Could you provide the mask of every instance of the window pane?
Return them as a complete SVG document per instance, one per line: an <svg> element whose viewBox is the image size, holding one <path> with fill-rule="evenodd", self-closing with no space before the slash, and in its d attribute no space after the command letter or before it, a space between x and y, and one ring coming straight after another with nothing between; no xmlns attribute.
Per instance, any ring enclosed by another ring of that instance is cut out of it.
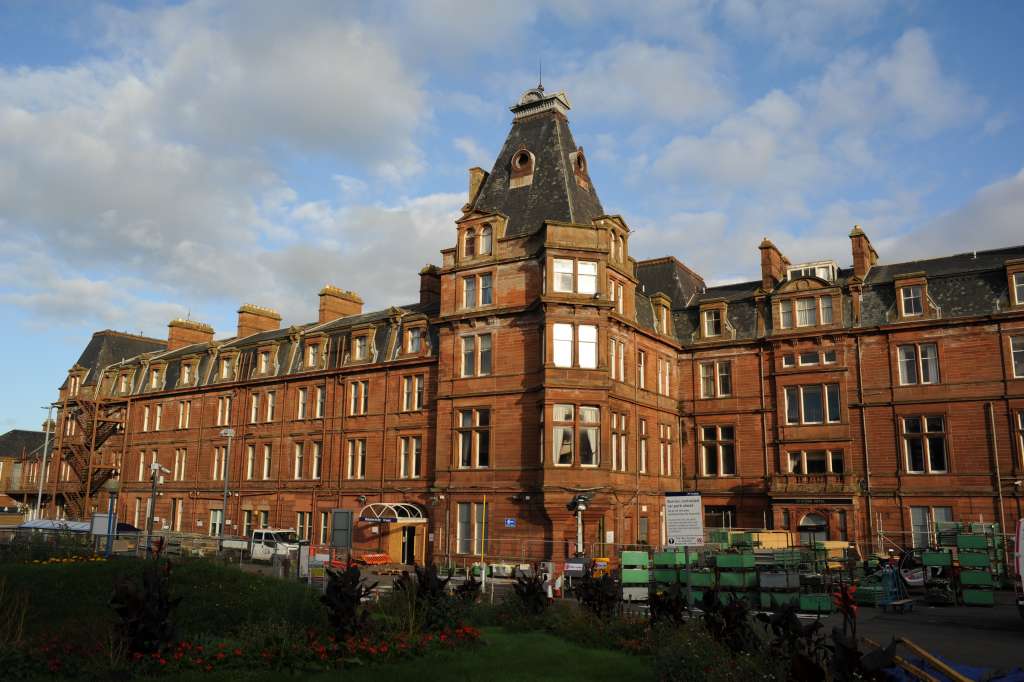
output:
<svg viewBox="0 0 1024 682"><path fill-rule="evenodd" d="M942 417L926 417L925 431L933 433L943 431L943 423L944 421Z"/></svg>
<svg viewBox="0 0 1024 682"><path fill-rule="evenodd" d="M807 352L800 353L799 359L800 365L810 365L817 364L819 360L819 355L817 351Z"/></svg>
<svg viewBox="0 0 1024 682"><path fill-rule="evenodd" d="M706 426L702 428L702 436L704 440L712 441L717 439L717 428L713 426Z"/></svg>
<svg viewBox="0 0 1024 682"><path fill-rule="evenodd" d="M556 421L573 421L574 417L574 407L571 405L554 405L553 418Z"/></svg>
<svg viewBox="0 0 1024 682"><path fill-rule="evenodd" d="M460 446L460 466L464 467L468 467L472 466L472 432L469 431L459 432Z"/></svg>
<svg viewBox="0 0 1024 682"><path fill-rule="evenodd" d="M935 344L922 344L919 348L921 360L921 383L926 384L938 383L939 379L937 348Z"/></svg>
<svg viewBox="0 0 1024 682"><path fill-rule="evenodd" d="M928 507L911 507L912 538L914 547L927 547L930 543L930 535L931 525Z"/></svg>
<svg viewBox="0 0 1024 682"><path fill-rule="evenodd" d="M554 271L554 291L559 292L573 292L573 261L566 259L554 259L553 263Z"/></svg>
<svg viewBox="0 0 1024 682"><path fill-rule="evenodd" d="M489 426L490 422L490 409L481 409L477 411L477 425L482 426Z"/></svg>
<svg viewBox="0 0 1024 682"><path fill-rule="evenodd" d="M735 430L733 426L721 426L720 429L720 439L724 441L729 441L734 440L734 432Z"/></svg>
<svg viewBox="0 0 1024 682"><path fill-rule="evenodd" d="M705 326L705 337L717 336L721 334L721 311L717 310L710 310L704 312Z"/></svg>
<svg viewBox="0 0 1024 682"><path fill-rule="evenodd" d="M580 406L580 421L583 423L600 423L600 411L598 407L588 406Z"/></svg>
<svg viewBox="0 0 1024 682"><path fill-rule="evenodd" d="M919 437L910 437L906 439L908 462L908 469L912 472L924 472L924 458L922 442Z"/></svg>
<svg viewBox="0 0 1024 682"><path fill-rule="evenodd" d="M573 460L573 428L556 426L553 430L553 456L555 464L566 465L571 464Z"/></svg>
<svg viewBox="0 0 1024 682"><path fill-rule="evenodd" d="M476 293L476 277L466 277L464 280L464 292L463 303L464 307L475 307L477 298Z"/></svg>
<svg viewBox="0 0 1024 682"><path fill-rule="evenodd" d="M579 366L582 368L597 368L597 330L596 326L588 325L581 325L578 327L579 343Z"/></svg>
<svg viewBox="0 0 1024 682"><path fill-rule="evenodd" d="M794 326L792 301L784 301L780 303L780 311L781 315L780 324L781 328L791 328Z"/></svg>
<svg viewBox="0 0 1024 682"><path fill-rule="evenodd" d="M715 388L714 363L703 363L700 365L701 377L701 391L702 397L713 397Z"/></svg>
<svg viewBox="0 0 1024 682"><path fill-rule="evenodd" d="M724 443L720 446L721 452L721 471L722 475L735 475L735 446L731 443Z"/></svg>
<svg viewBox="0 0 1024 682"><path fill-rule="evenodd" d="M815 299L799 299L796 301L797 313L797 320L798 326L806 326L817 324L815 305Z"/></svg>
<svg viewBox="0 0 1024 682"><path fill-rule="evenodd" d="M831 324L833 320L832 297L830 296L825 296L820 299L821 307L821 320L822 324Z"/></svg>
<svg viewBox="0 0 1024 682"><path fill-rule="evenodd" d="M565 324L557 323L553 325L553 359L555 366L562 367L572 367L572 354L573 328L571 324Z"/></svg>
<svg viewBox="0 0 1024 682"><path fill-rule="evenodd" d="M911 345L901 346L898 348L900 380L901 384L917 384L917 364L916 351L915 347Z"/></svg>
<svg viewBox="0 0 1024 682"><path fill-rule="evenodd" d="M827 364L835 363L837 360L837 352L834 350L824 351L824 357L823 361Z"/></svg>
<svg viewBox="0 0 1024 682"><path fill-rule="evenodd" d="M460 426L464 427L468 427L473 425L473 410L461 410L460 413Z"/></svg>
<svg viewBox="0 0 1024 682"><path fill-rule="evenodd" d="M830 384L826 386L827 397L828 419L829 422L839 422L841 417L839 384Z"/></svg>
<svg viewBox="0 0 1024 682"><path fill-rule="evenodd" d="M479 341L479 375L489 375L491 372L491 334L485 334L478 337Z"/></svg>
<svg viewBox="0 0 1024 682"><path fill-rule="evenodd" d="M901 289L903 308L903 315L917 315L923 313L922 300L922 290L920 286L906 286Z"/></svg>
<svg viewBox="0 0 1024 682"><path fill-rule="evenodd" d="M1024 273L1017 273L1014 275L1015 291L1015 303L1019 305L1024 303Z"/></svg>
<svg viewBox="0 0 1024 682"><path fill-rule="evenodd" d="M596 293L597 272L597 263L590 261L580 261L577 263L578 277L578 286L577 291L581 294L592 294Z"/></svg>
<svg viewBox="0 0 1024 682"><path fill-rule="evenodd" d="M795 364L795 356L792 354L787 354L782 356L782 363L783 367L793 367Z"/></svg>
<svg viewBox="0 0 1024 682"><path fill-rule="evenodd" d="M806 474L823 474L827 472L827 459L825 451L808 451L806 454Z"/></svg>
<svg viewBox="0 0 1024 682"><path fill-rule="evenodd" d="M477 444L478 450L477 465L480 467L489 467L489 439L490 431L485 429L477 432Z"/></svg>
<svg viewBox="0 0 1024 682"><path fill-rule="evenodd" d="M1011 337L1011 347L1014 376L1019 378L1024 377L1024 336Z"/></svg>
<svg viewBox="0 0 1024 682"><path fill-rule="evenodd" d="M833 451L831 454L831 460L832 472L836 474L841 474L845 472L844 466L843 451Z"/></svg>
<svg viewBox="0 0 1024 682"><path fill-rule="evenodd" d="M787 387L785 391L787 410L787 423L794 424L799 423L800 419L799 388L795 387Z"/></svg>
<svg viewBox="0 0 1024 682"><path fill-rule="evenodd" d="M492 303L492 299L491 274L480 275L480 305L488 305Z"/></svg>
<svg viewBox="0 0 1024 682"><path fill-rule="evenodd" d="M945 440L943 436L932 436L927 438L928 444L929 467L932 472L941 472L947 470L947 466L945 448Z"/></svg>
<svg viewBox="0 0 1024 682"><path fill-rule="evenodd" d="M727 362L722 362L717 364L718 373L719 395L731 395L731 363Z"/></svg>
<svg viewBox="0 0 1024 682"><path fill-rule="evenodd" d="M917 417L904 418L904 431L907 433L921 433L921 419Z"/></svg>
<svg viewBox="0 0 1024 682"><path fill-rule="evenodd" d="M788 473L799 474L803 473L802 466L802 453L798 452L789 452Z"/></svg>
<svg viewBox="0 0 1024 682"><path fill-rule="evenodd" d="M479 242L479 251L481 255L486 255L491 253L492 232L490 227L485 226L481 228Z"/></svg>
<svg viewBox="0 0 1024 682"><path fill-rule="evenodd" d="M716 444L711 443L703 445L704 473L706 475L712 476L718 474L718 449Z"/></svg>
<svg viewBox="0 0 1024 682"><path fill-rule="evenodd" d="M463 365L462 374L465 376L472 376L476 374L476 355L475 351L476 343L474 337L463 337Z"/></svg>
<svg viewBox="0 0 1024 682"><path fill-rule="evenodd" d="M472 513L469 503L458 503L458 539L459 537L458 549L459 553L466 554L470 553L472 549Z"/></svg>
<svg viewBox="0 0 1024 682"><path fill-rule="evenodd" d="M597 465L599 462L598 456L600 432L598 428L589 427L581 429L581 454L580 461L581 465Z"/></svg>
<svg viewBox="0 0 1024 682"><path fill-rule="evenodd" d="M802 387L803 405L803 412L804 422L811 423L820 423L824 421L824 409L821 386L815 385Z"/></svg>

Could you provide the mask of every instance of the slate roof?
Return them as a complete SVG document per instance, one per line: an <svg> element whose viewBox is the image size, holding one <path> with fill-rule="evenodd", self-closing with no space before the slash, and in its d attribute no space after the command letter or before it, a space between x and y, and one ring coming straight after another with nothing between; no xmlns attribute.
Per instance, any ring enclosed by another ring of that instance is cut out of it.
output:
<svg viewBox="0 0 1024 682"><path fill-rule="evenodd" d="M101 370L110 365L145 353L149 353L166 349L167 341L110 330L102 330L94 333L89 343L80 356L76 364L89 370L88 374L83 381L81 385L94 385Z"/></svg>
<svg viewBox="0 0 1024 682"><path fill-rule="evenodd" d="M689 304L692 297L700 292L705 286L704 279L673 257L666 257L651 260L639 261L636 265L636 276L643 287L645 293L649 295L661 292L667 295L671 300L673 309L682 308Z"/></svg>
<svg viewBox="0 0 1024 682"><path fill-rule="evenodd" d="M511 237L528 236L538 231L547 220L587 225L605 213L591 181L589 190L582 189L575 181L569 156L578 150L565 117L555 111L547 111L515 121L489 175L478 193L473 208L477 211L502 214L507 217L505 235ZM513 154L524 148L534 154L535 162L532 184L514 189L508 188Z"/></svg>
<svg viewBox="0 0 1024 682"><path fill-rule="evenodd" d="M14 429L0 436L0 457L11 457L20 458L23 454L28 455L41 450L45 442L45 433L41 431Z"/></svg>

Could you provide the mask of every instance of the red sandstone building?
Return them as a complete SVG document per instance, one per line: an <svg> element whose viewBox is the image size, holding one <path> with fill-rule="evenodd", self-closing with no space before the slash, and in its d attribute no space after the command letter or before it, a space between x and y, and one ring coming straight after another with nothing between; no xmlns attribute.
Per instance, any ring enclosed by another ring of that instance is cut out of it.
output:
<svg viewBox="0 0 1024 682"><path fill-rule="evenodd" d="M681 489L702 491L707 524L791 529L807 536L849 540L868 552L885 539L904 546L925 544L934 521L983 519L1011 526L1020 515L1024 456L1024 246L922 261L885 264L858 226L850 234L852 267L830 260L792 265L768 239L761 243L761 280L714 287L673 257L638 262L629 256L630 229L622 217L605 213L568 126L566 96L529 90L515 107L512 128L491 172L471 168L468 200L440 264L420 271L420 300L367 314L358 295L329 286L321 290L319 320L283 329L275 311L247 304L239 308L237 335L216 341L209 325L173 320L166 340L97 332L63 384L55 455L47 488L52 513L79 517L106 505L102 482L120 474L119 518L145 526L152 461L168 468L154 512L157 529L216 534L227 517L229 534L261 526L293 527L315 544L330 544L332 509L353 510L357 516L402 517L399 524L355 523L356 549L384 549L396 559L545 558L576 552L576 519L566 506L579 493L592 496L584 517L584 551L610 551L595 544L663 543L662 493ZM230 495L226 512L221 501L226 476ZM231 453L221 431L232 427Z"/></svg>

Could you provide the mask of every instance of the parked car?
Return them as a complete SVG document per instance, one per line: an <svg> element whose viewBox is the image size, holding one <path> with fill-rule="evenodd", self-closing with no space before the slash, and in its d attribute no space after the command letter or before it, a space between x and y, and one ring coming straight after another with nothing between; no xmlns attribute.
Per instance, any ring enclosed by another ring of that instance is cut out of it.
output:
<svg viewBox="0 0 1024 682"><path fill-rule="evenodd" d="M299 549L299 540L295 531L291 529L261 529L253 531L250 538L226 538L221 541L222 550L240 551L243 556L259 561L272 561L275 556L286 556Z"/></svg>

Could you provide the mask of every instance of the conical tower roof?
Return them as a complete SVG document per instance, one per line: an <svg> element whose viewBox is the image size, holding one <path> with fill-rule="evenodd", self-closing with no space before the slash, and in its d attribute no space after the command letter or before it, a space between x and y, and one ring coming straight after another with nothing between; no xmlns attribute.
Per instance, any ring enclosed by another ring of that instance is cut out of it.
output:
<svg viewBox="0 0 1024 682"><path fill-rule="evenodd" d="M489 175L477 195L473 208L478 211L504 214L508 220L504 234L510 237L527 236L539 230L546 220L588 225L604 213L595 189L590 181L582 148L577 148L568 124L567 113L570 107L567 96L562 92L546 96L541 85L526 92L511 110L514 114L513 125ZM532 170L528 183L516 182L513 160L524 149L532 155Z"/></svg>

